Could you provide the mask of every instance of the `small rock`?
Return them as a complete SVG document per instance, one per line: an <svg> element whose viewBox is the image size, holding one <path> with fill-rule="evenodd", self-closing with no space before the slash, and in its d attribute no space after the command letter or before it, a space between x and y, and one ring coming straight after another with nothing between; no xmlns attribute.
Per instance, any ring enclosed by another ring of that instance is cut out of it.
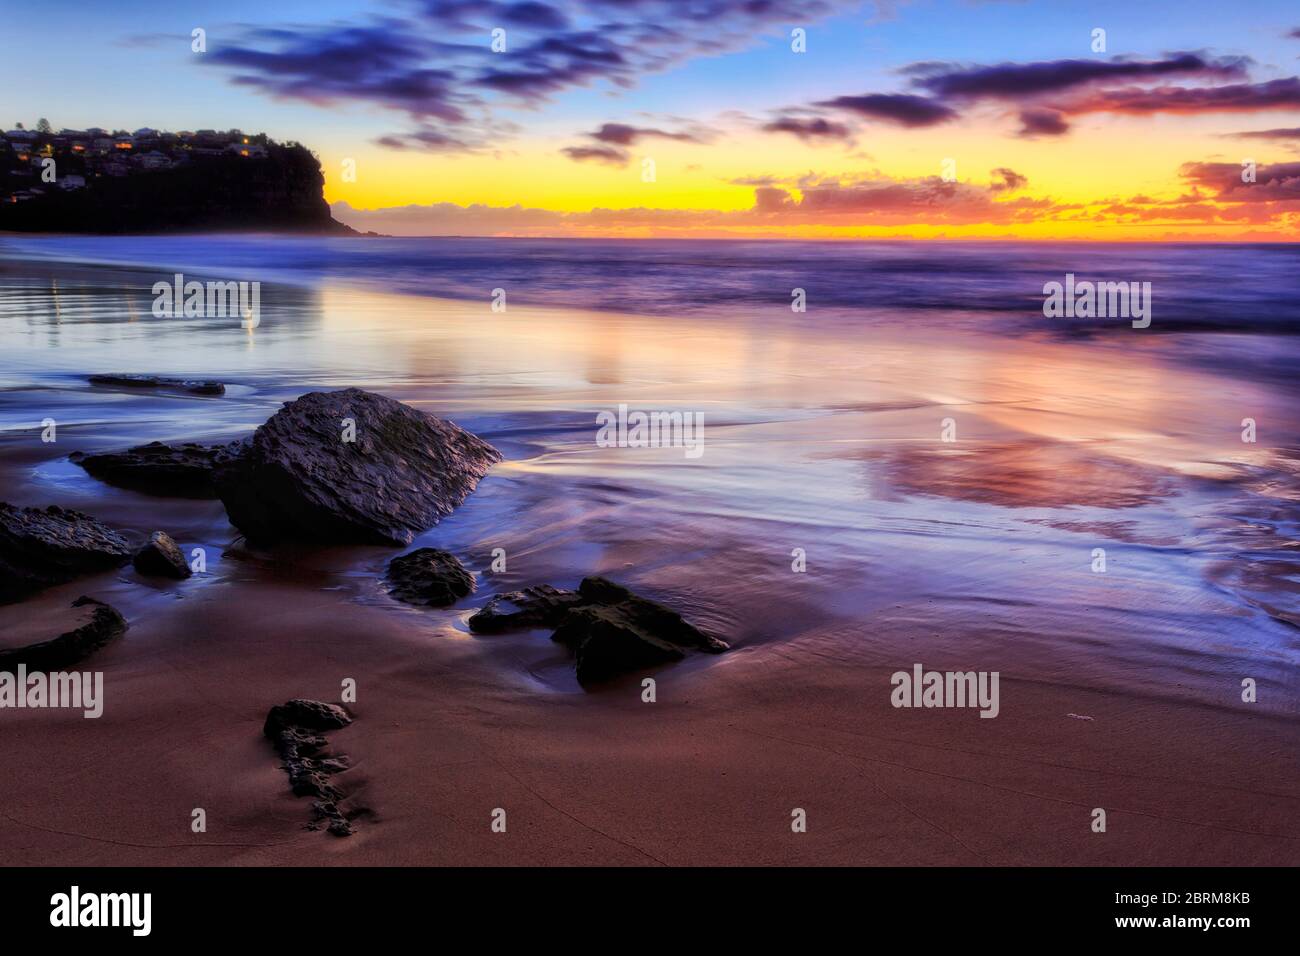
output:
<svg viewBox="0 0 1300 956"><path fill-rule="evenodd" d="M474 577L452 553L432 548L422 548L391 560L388 567L387 578L391 586L390 593L396 598L410 604L434 607L446 607L475 591Z"/></svg>
<svg viewBox="0 0 1300 956"><path fill-rule="evenodd" d="M134 555L133 564L137 571L145 575L170 577L176 579L184 579L190 577L192 572L179 548L173 539L163 531L156 531L150 537L149 542Z"/></svg>
<svg viewBox="0 0 1300 956"><path fill-rule="evenodd" d="M68 459L82 467L95 478L110 484L154 495L206 499L217 497L214 474L216 468L231 461L242 451L243 441L211 446L194 443L171 445L156 441L119 452L90 454L75 451Z"/></svg>
<svg viewBox="0 0 1300 956"><path fill-rule="evenodd" d="M142 374L102 374L89 376L90 384L110 387L172 390L200 395L219 396L225 394L225 386L222 382L185 380Z"/></svg>
<svg viewBox="0 0 1300 956"><path fill-rule="evenodd" d="M0 671L14 672L22 664L29 671L53 672L71 666L124 633L129 627L121 614L109 605L89 597L83 596L72 602L71 607L79 610L76 616L78 626L52 639L20 647L0 649Z"/></svg>
<svg viewBox="0 0 1300 956"><path fill-rule="evenodd" d="M83 576L121 566L131 558L131 548L126 538L84 513L53 506L43 509L18 507L0 501L0 604L11 603L39 590Z"/></svg>
<svg viewBox="0 0 1300 956"><path fill-rule="evenodd" d="M477 633L499 633L513 629L557 627L570 609L583 603L584 599L575 591L555 588L547 583L516 591L495 595L469 619L468 624L471 630Z"/></svg>
<svg viewBox="0 0 1300 956"><path fill-rule="evenodd" d="M216 488L232 523L251 540L267 544L292 539L329 543L407 544L459 505L501 456L490 444L453 424L378 394L354 388L331 392L312 392L288 403L253 434L244 453L216 470Z"/></svg>

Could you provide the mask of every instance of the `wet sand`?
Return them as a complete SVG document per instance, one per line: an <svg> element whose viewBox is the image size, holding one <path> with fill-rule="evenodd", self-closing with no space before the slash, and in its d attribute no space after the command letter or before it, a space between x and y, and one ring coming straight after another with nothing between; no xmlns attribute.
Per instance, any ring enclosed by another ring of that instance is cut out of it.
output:
<svg viewBox="0 0 1300 956"><path fill-rule="evenodd" d="M105 716L30 710L0 712L0 760L14 775L0 813L0 854L13 864L1294 864L1300 861L1297 683L1296 396L1275 382L1206 367L1204 335L1089 341L998 334L967 321L945 328L752 314L707 321L474 304L327 287L263 290L264 322L255 332L149 316L149 272L28 266L0 271L6 297L0 311L0 498L19 504L65 504L142 535L159 528L208 554L208 572L164 585L124 570L59 586L22 605L28 617L87 593L119 608L132 629L84 665L105 672ZM147 497L90 480L65 455L155 440L223 440L244 434L302 391L351 385L374 389L453 420L493 442L507 456L459 511L414 542L455 551L478 576L478 593L447 612L402 606L379 586L390 548L245 550L217 502ZM733 642L734 651L658 669L657 703L642 703L639 676L590 692L577 686L567 654L540 632L474 637L464 620L494 592L544 582L567 587L596 572L632 586ZM336 701L344 679L357 681L356 722L328 737L354 764L338 781L372 813L347 840L303 829L310 801L293 797L261 728L268 708L294 696ZM1001 714L891 708L891 672L924 667L1001 672ZM707 450L597 448L593 414L621 403L704 412ZM138 394L89 387L88 373L147 372L227 381L225 398ZM1241 444L1239 421L1248 415L1267 425L1259 444ZM48 416L60 422L58 442L41 444L37 424ZM1240 701L1241 678L1258 681L1259 702ZM791 833L792 809L807 810L808 833ZM1094 547L1107 549L1107 573L1091 572ZM1107 833L1091 832L1094 807L1107 809ZM489 570L494 547L507 551L507 572ZM807 573L791 572L793 548L807 551ZM207 811L207 833L190 832L195 807ZM942 419L954 418L958 441L941 443ZM507 810L507 833L489 828L496 807Z"/></svg>

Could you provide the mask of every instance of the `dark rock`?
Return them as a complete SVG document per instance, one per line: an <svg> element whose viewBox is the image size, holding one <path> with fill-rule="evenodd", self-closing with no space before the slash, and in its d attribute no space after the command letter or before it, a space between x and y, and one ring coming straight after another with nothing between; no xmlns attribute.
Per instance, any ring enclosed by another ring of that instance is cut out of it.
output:
<svg viewBox="0 0 1300 956"><path fill-rule="evenodd" d="M286 405L255 432L245 453L216 470L216 487L232 523L251 540L266 543L287 539L337 543L409 544L413 538L458 507L501 455L492 446L457 426L380 395L352 388L338 391L309 393ZM355 441L342 441L345 418L355 423Z"/></svg>
<svg viewBox="0 0 1300 956"><path fill-rule="evenodd" d="M702 632L685 621L674 611L656 602L640 597L626 588L598 576L583 579L578 592L583 604L568 610L552 639L575 650L578 681L583 684L604 681L621 673L682 659L684 648L719 653L728 649L727 643Z"/></svg>
<svg viewBox="0 0 1300 956"><path fill-rule="evenodd" d="M91 475L110 484L155 495L194 498L217 498L213 477L215 468L236 458L244 446L242 442L211 446L194 443L186 443L173 446L158 441L130 448L123 452L91 454L76 452L69 456L72 462L81 466Z"/></svg>
<svg viewBox="0 0 1300 956"><path fill-rule="evenodd" d="M217 396L225 394L225 387L223 383L212 381L183 380L143 374L103 374L89 376L90 383L96 385L123 388L156 389L187 392L192 394Z"/></svg>
<svg viewBox="0 0 1300 956"><path fill-rule="evenodd" d="M422 548L395 558L389 563L387 577L391 585L390 592L394 597L407 603L433 607L446 607L475 591L474 577L452 553L432 548Z"/></svg>
<svg viewBox="0 0 1300 956"><path fill-rule="evenodd" d="M43 588L68 581L80 576L108 570L125 564L131 557L131 548L126 538L86 514L53 506L43 509L18 507L0 501L0 604L13 602Z"/></svg>
<svg viewBox="0 0 1300 956"><path fill-rule="evenodd" d="M77 617L78 627L49 640L21 647L0 649L0 671L14 672L21 664L30 671L53 672L69 667L124 633L128 626L121 614L110 606L87 596L81 596L70 606L81 610Z"/></svg>
<svg viewBox="0 0 1300 956"><path fill-rule="evenodd" d="M676 646L701 650L712 653L720 653L730 649L728 644L699 630L685 621L680 614L661 604L639 596L622 586L601 577L587 577L580 583L579 594L590 604L607 606L619 609L628 620L638 628Z"/></svg>
<svg viewBox="0 0 1300 956"><path fill-rule="evenodd" d="M190 577L192 572L179 548L173 539L163 531L156 531L151 536L148 543L133 555L133 564L137 571L145 575L170 577L178 580Z"/></svg>
<svg viewBox="0 0 1300 956"><path fill-rule="evenodd" d="M498 633L512 629L557 627L570 609L579 605L585 600L575 591L558 589L545 584L493 596L486 605L469 618L468 625L476 633Z"/></svg>
<svg viewBox="0 0 1300 956"><path fill-rule="evenodd" d="M341 706L305 699L294 699L271 709L264 725L264 735L273 742L289 776L292 792L297 796L309 796L317 798L313 803L313 820L309 827L316 830L327 823L329 832L337 836L346 836L354 832L348 817L338 805L345 795L328 779L333 775L347 769L349 765L346 756L328 754L325 749L328 744L322 732L346 727L353 719Z"/></svg>
<svg viewBox="0 0 1300 956"><path fill-rule="evenodd" d="M585 684L606 680L622 673L682 659L684 655L681 649L644 630L621 605L611 606L585 606L570 610L552 638L576 650L576 669L579 682Z"/></svg>

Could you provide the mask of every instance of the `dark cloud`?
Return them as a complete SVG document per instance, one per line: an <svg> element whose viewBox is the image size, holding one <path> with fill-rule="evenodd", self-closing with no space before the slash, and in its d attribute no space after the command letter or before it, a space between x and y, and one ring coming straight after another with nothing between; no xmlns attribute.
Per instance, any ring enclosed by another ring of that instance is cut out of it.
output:
<svg viewBox="0 0 1300 956"><path fill-rule="evenodd" d="M1055 136L1065 134L1069 129L1069 124L1065 117L1059 110L1043 107L1031 107L1020 111L1019 118L1021 123L1020 136L1030 138L1038 136Z"/></svg>
<svg viewBox="0 0 1300 956"><path fill-rule="evenodd" d="M424 0L407 16L374 17L363 23L250 29L227 40L203 60L232 72L232 80L275 97L329 106L350 101L406 114L418 122L481 128L478 134L442 129L445 141L474 141L490 123L501 98L535 104L568 90L601 82L620 88L631 87L643 74L661 71L699 56L710 56L752 45L765 33L787 30L786 23L812 23L841 7L857 6L847 0L672 0L571 0L564 2L469 0ZM420 132L383 137L386 143L399 146L414 138L437 139L436 135ZM506 53L490 52L491 30L506 28Z"/></svg>
<svg viewBox="0 0 1300 956"><path fill-rule="evenodd" d="M576 146L572 147L565 147L561 151L571 159L575 161L593 161L616 166L626 166L629 158L627 153L620 149L606 146Z"/></svg>
<svg viewBox="0 0 1300 956"><path fill-rule="evenodd" d="M1271 109L1300 109L1300 77L1290 77L1261 83L1245 83L1211 87L1183 87L1129 88L1113 90L1101 90L1061 106L1068 113L1107 112L1128 114L1226 112L1249 112Z"/></svg>
<svg viewBox="0 0 1300 956"><path fill-rule="evenodd" d="M1005 167L1001 167L991 171L992 180L989 187L990 192L997 193L1018 191L1026 186L1028 181L1025 176Z"/></svg>
<svg viewBox="0 0 1300 956"><path fill-rule="evenodd" d="M1291 128L1277 128L1254 131L1240 132L1226 135L1236 138L1272 140L1279 140L1300 139L1300 126Z"/></svg>
<svg viewBox="0 0 1300 956"><path fill-rule="evenodd" d="M883 120L907 127L924 127L938 124L956 118L957 112L935 100L910 94L866 94L853 96L841 96L830 100L818 102L816 106L846 111L869 118Z"/></svg>
<svg viewBox="0 0 1300 956"><path fill-rule="evenodd" d="M376 139L375 144L397 150L416 149L432 152L460 152L475 148L477 144L472 144L463 139L455 137L435 128L427 128L405 133L390 134Z"/></svg>
<svg viewBox="0 0 1300 956"><path fill-rule="evenodd" d="M340 28L300 34L279 30L257 31L257 39L278 41L275 52L233 43L223 45L207 55L211 62L234 70L234 81L280 98L299 99L319 105L329 105L346 100L361 100L406 113L416 119L434 118L450 123L464 122L470 100L455 90L455 73L422 65L428 49L387 22L369 26Z"/></svg>
<svg viewBox="0 0 1300 956"><path fill-rule="evenodd" d="M620 146L631 146L646 138L659 138L691 143L698 143L702 141L695 135L683 132L671 132L656 128L640 127L617 123L605 123L597 130L586 135L599 142Z"/></svg>
<svg viewBox="0 0 1300 956"><path fill-rule="evenodd" d="M934 223L1007 222L1032 216L1036 200L994 201L987 190L967 183L947 182L935 176L913 180L885 179L845 183L834 180L805 185L797 197L787 190L773 187L760 187L755 190L755 213L784 220L834 223L845 220L890 224L927 222Z"/></svg>
<svg viewBox="0 0 1300 956"><path fill-rule="evenodd" d="M1111 59L1066 59L1018 64L1014 63L968 66L931 62L913 64L902 71L913 77L913 85L939 98L990 98L1021 99L1059 93L1092 84L1157 78L1170 75L1193 75L1206 78L1229 79L1244 77L1250 59L1239 57L1211 58L1199 53L1176 53L1159 60Z"/></svg>
<svg viewBox="0 0 1300 956"><path fill-rule="evenodd" d="M538 2L518 2L503 5L498 18L507 26L518 25L544 28L558 30L566 28L569 22L566 15L552 6Z"/></svg>
<svg viewBox="0 0 1300 956"><path fill-rule="evenodd" d="M776 132L789 133L804 141L827 140L849 140L852 135L850 130L846 125L818 117L812 118L782 117L763 125L762 129L767 132Z"/></svg>
<svg viewBox="0 0 1300 956"><path fill-rule="evenodd" d="M1243 182L1244 167L1240 163L1184 163L1179 174L1199 188L1211 190L1216 201L1245 203L1262 202L1300 202L1300 162L1255 166L1253 182Z"/></svg>

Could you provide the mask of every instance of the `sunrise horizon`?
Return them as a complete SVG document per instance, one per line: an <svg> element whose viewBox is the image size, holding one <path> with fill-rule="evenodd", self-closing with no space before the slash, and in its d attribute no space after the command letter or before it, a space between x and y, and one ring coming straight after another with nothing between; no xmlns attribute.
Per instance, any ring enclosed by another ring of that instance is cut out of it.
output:
<svg viewBox="0 0 1300 956"><path fill-rule="evenodd" d="M1044 5L957 0L886 5L808 1L788 4L611 2L572 7L539 3L405 3L382 13L365 3L334 0L324 5L197 4L182 12L149 5L151 30L134 30L93 5L65 2L93 27L69 39L69 53L102 72L103 83L87 88L75 72L58 71L18 104L18 75L11 75L6 107L69 128L239 129L306 144L321 160L325 199L347 225L391 235L634 238L887 239L1293 242L1300 238L1300 75L1300 20L1283 3L1261 3L1246 24L1210 3L1187 4L1178 23L1156 9L1111 3ZM15 16L13 37L32 46L52 42L48 21L31 12Z"/></svg>

